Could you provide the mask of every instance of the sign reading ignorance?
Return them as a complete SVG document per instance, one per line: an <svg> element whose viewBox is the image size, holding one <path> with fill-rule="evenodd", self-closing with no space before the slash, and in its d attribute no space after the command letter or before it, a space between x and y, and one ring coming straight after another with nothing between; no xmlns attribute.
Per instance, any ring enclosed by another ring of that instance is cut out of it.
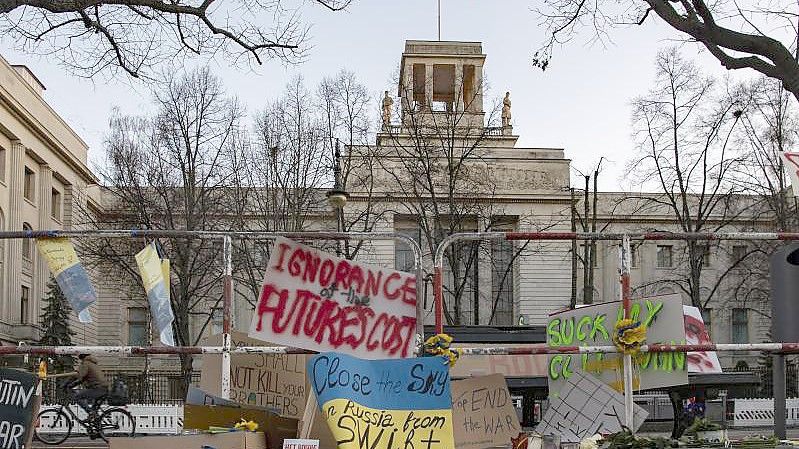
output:
<svg viewBox="0 0 799 449"><path fill-rule="evenodd" d="M452 408L448 365L443 357L430 357L399 360L376 360L368 361L338 353L324 353L315 356L309 360L307 370L322 413L340 449L449 449L454 448Z"/></svg>
<svg viewBox="0 0 799 449"><path fill-rule="evenodd" d="M403 358L413 355L416 329L416 306L417 302L416 277L412 274L381 268L346 260L281 237L276 242L270 258L260 296L249 331L249 336L268 342L318 351L340 351L368 359Z"/></svg>
<svg viewBox="0 0 799 449"><path fill-rule="evenodd" d="M38 379L34 374L12 369L0 369L0 449L23 449L27 440L28 435L32 428L31 424L34 405L34 398Z"/></svg>
<svg viewBox="0 0 799 449"><path fill-rule="evenodd" d="M571 346L590 346L613 345L612 338L615 324L623 315L622 302L609 302L570 310L550 315L547 327L547 344L552 347ZM664 295L647 299L632 301L630 315L633 320L639 320L647 326L646 344L658 343L677 344L685 342L682 301L679 295ZM623 391L622 372L622 358L620 354L597 354L558 354L549 356L548 379L550 391L559 391L574 372L580 371L594 374L617 391ZM643 353L634 368L633 386L635 390L656 388L687 384L686 353Z"/></svg>

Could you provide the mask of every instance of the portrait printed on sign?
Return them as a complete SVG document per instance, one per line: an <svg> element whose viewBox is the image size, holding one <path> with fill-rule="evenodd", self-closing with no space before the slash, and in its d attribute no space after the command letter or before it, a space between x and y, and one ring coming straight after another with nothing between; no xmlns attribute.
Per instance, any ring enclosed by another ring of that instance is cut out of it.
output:
<svg viewBox="0 0 799 449"><path fill-rule="evenodd" d="M697 307L689 306L683 306L684 312L686 344L712 344L712 342L705 325L700 311ZM695 352L688 352L687 357L688 371L696 373L721 373L722 369L720 363L717 353L712 351L699 351Z"/></svg>
<svg viewBox="0 0 799 449"><path fill-rule="evenodd" d="M322 414L337 443L338 449L399 448L451 449L455 446L453 440L453 417L448 366L444 357L431 357L391 360L365 360L338 353L322 353L311 358L308 363L307 371Z"/></svg>
<svg viewBox="0 0 799 449"><path fill-rule="evenodd" d="M337 351L368 359L406 358L414 355L417 295L415 275L343 259L311 247L281 238L276 241L271 254L262 288L249 331L249 336L264 341L318 351Z"/></svg>
<svg viewBox="0 0 799 449"><path fill-rule="evenodd" d="M615 324L624 314L622 302L607 302L551 314L546 328L548 345L552 347L571 346L594 346L613 345L612 338ZM679 295L665 295L645 299L633 300L629 316L634 320L640 321L647 326L646 344L661 343L677 344L685 342L682 301ZM622 370L623 362L620 354L558 354L549 356L548 380L551 391L559 391L575 372L590 373L598 377L617 391L623 391ZM637 390L657 388L687 384L688 378L685 353L642 353L636 360L634 367L633 388Z"/></svg>

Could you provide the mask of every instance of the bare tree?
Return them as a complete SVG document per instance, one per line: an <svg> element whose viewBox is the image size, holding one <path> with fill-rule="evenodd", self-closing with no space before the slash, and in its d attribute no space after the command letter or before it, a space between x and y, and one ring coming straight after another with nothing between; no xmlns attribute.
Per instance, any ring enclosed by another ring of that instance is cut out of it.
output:
<svg viewBox="0 0 799 449"><path fill-rule="evenodd" d="M371 148L354 147L352 157L356 159L371 151L371 160L377 164L372 170L375 194L398 220L406 219L413 224L409 234L421 244L425 254L432 255L446 236L456 233L483 230L507 230L517 224L506 220L502 206L496 198L498 188L494 169L485 157L492 136L502 136L504 128L497 126L499 108L498 103L484 115L482 108L482 87L477 85L473 90L474 94L465 95L460 87L460 80L455 80L452 95L429 104L422 100L411 102L414 97L410 92L405 93L397 109L401 116L399 125L384 123L377 145ZM454 325L477 324L515 324L506 321L512 316L512 286L510 282L515 260L527 246L508 243L480 244L471 242L455 245L446 254L446 269L444 285L444 312L446 322ZM479 260L491 260L493 289L480 288Z"/></svg>
<svg viewBox="0 0 799 449"><path fill-rule="evenodd" d="M58 58L67 68L80 75L92 76L105 70L114 75L119 69L133 77L150 76L153 68L162 63L189 56L222 54L237 62L242 59L260 64L266 59L277 58L290 62L302 57L309 28L301 23L299 1L292 8L283 0L250 1L246 0L178 0L167 2L151 0L0 0L0 31L14 39L20 48ZM317 4L333 12L347 7L351 0L314 0Z"/></svg>
<svg viewBox="0 0 799 449"><path fill-rule="evenodd" d="M709 3L702 0L650 0L617 2L607 1L587 2L583 0L545 0L543 8L538 11L548 31L548 38L544 44L534 55L533 64L543 69L548 66L554 47L569 41L584 27L590 28L592 40L605 42L612 27L642 25L652 13L689 40L701 44L727 69L750 68L780 82L795 98L799 99L799 50L797 46L799 7L796 2L786 1L715 2Z"/></svg>
<svg viewBox="0 0 799 449"><path fill-rule="evenodd" d="M158 113L151 117L117 116L112 119L106 143L108 161L102 175L112 202L102 225L110 227L197 231L228 229L230 185L235 181L232 161L240 160L242 109L236 100L226 95L219 80L206 69L198 69L166 83L154 93ZM195 346L221 302L221 241L175 237L157 239L162 251L171 261L171 302L175 317L173 331L178 345ZM138 249L117 241L104 241L89 252L89 257L113 266L130 276L132 283L140 283L138 269L132 256ZM187 376L191 373L191 355L181 355L182 373Z"/></svg>
<svg viewBox="0 0 799 449"><path fill-rule="evenodd" d="M656 60L657 73L653 88L646 95L633 100L633 124L639 155L630 165L628 172L636 175L642 186L656 188L656 194L631 195L624 200L636 202L637 211L667 215L681 232L716 232L732 224L743 214L751 210L752 202L738 195L743 192L732 179L741 160L734 148L734 132L740 127L741 107L736 97L719 93L714 80L702 75L693 63L682 58L675 48L658 53ZM722 286L725 278L750 254L742 254L725 268L715 267L716 278L706 283L703 274L706 270L711 250L707 243L690 240L685 245L685 261L670 262L677 267L666 278L657 280L658 284L669 284L683 291L695 307L704 308Z"/></svg>

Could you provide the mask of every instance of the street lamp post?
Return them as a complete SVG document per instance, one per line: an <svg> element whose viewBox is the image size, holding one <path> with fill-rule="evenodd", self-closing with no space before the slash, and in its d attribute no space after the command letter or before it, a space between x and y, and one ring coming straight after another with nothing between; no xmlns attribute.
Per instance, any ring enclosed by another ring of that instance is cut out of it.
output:
<svg viewBox="0 0 799 449"><path fill-rule="evenodd" d="M343 209L348 200L349 194L343 188L341 181L339 139L336 139L333 162L334 183L333 188L326 193L329 204L334 208L336 219L336 231L341 233L344 229ZM341 240L336 240L336 248L337 256L341 257Z"/></svg>

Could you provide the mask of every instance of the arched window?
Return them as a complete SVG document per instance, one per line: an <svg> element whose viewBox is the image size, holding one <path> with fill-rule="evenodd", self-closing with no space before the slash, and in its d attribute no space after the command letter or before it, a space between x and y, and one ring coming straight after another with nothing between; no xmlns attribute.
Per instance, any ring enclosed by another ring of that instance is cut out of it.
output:
<svg viewBox="0 0 799 449"><path fill-rule="evenodd" d="M22 257L29 260L32 259L32 240L27 238L22 240ZM23 231L32 231L30 224L24 221L23 226Z"/></svg>

